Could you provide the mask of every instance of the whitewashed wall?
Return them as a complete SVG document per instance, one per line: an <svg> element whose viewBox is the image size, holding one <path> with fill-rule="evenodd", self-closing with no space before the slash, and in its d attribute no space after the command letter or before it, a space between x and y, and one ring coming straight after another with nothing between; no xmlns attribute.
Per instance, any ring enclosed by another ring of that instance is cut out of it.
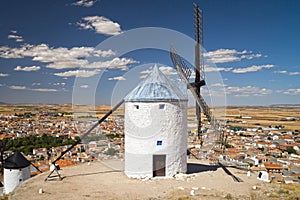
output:
<svg viewBox="0 0 300 200"><path fill-rule="evenodd" d="M28 167L20 169L4 169L4 190L5 194L7 194L11 192L20 184L26 180L30 178L30 168L28 165Z"/></svg>
<svg viewBox="0 0 300 200"><path fill-rule="evenodd" d="M126 102L125 105L125 174L130 177L142 178L143 177L153 177L153 155L159 155L163 154L166 155L166 176L172 176L179 172L185 173L187 166L186 154L187 146L187 101L176 101L172 102ZM165 104L165 109L159 109L159 104ZM157 146L157 141L162 141L162 146ZM135 108L139 105L139 109Z"/></svg>

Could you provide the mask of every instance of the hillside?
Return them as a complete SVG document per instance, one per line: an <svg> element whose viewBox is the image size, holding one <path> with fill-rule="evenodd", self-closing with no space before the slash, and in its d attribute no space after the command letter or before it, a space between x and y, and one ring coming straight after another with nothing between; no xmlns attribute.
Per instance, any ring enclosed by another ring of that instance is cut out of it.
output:
<svg viewBox="0 0 300 200"><path fill-rule="evenodd" d="M220 168L201 163L193 159L188 166L190 173L189 175L177 178L166 179L164 178L156 178L148 180L129 179L123 172L123 161L114 161L97 162L90 164L83 164L76 166L64 168L60 173L65 177L62 181L54 180L45 182L44 179L49 173L45 173L37 176L22 184L15 192L11 198L18 200L27 199L35 200L40 199L46 200L59 199L71 200L78 199L92 200L93 199L177 199L184 196L187 199L223 199L229 197L236 197L240 199L246 199L251 197L253 185L260 187L261 183L256 178L256 173L247 178L246 172L231 168L230 171L236 176L243 180L243 182L235 182L232 177L228 175ZM41 187L44 191L43 195L38 193ZM190 195L191 190L194 190L195 196Z"/></svg>

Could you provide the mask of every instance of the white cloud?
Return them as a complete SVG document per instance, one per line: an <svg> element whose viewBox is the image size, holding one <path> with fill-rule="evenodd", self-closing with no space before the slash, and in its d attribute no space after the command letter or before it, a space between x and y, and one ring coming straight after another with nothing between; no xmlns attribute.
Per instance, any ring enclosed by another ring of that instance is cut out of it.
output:
<svg viewBox="0 0 300 200"><path fill-rule="evenodd" d="M13 85L8 87L11 89L18 90L25 90L28 88L25 86L17 86Z"/></svg>
<svg viewBox="0 0 300 200"><path fill-rule="evenodd" d="M16 71L25 71L29 72L32 71L36 71L40 70L40 67L38 66L24 67L23 69L21 66L17 66L17 67L13 69Z"/></svg>
<svg viewBox="0 0 300 200"><path fill-rule="evenodd" d="M218 50L206 52L204 55L208 60L214 63L223 63L239 61L243 59L250 59L257 58L262 56L262 54L253 54L252 51L247 51L245 50L240 52L234 49L218 49Z"/></svg>
<svg viewBox="0 0 300 200"><path fill-rule="evenodd" d="M25 86L19 86L14 85L10 86L7 86L11 89L16 90L28 90L32 91L45 92L54 92L58 91L57 89L43 88L29 88Z"/></svg>
<svg viewBox="0 0 300 200"><path fill-rule="evenodd" d="M6 77L10 75L5 73L0 73L0 77Z"/></svg>
<svg viewBox="0 0 300 200"><path fill-rule="evenodd" d="M274 67L274 65L269 64L265 65L258 65L260 66L254 65L250 67L242 68L237 68L232 70L233 73L241 73L254 72L259 71L263 69L269 69Z"/></svg>
<svg viewBox="0 0 300 200"><path fill-rule="evenodd" d="M85 58L90 56L101 57L107 57L115 55L116 53L110 49L108 50L99 50L92 47L75 47L68 49L69 48L60 47L56 48L50 47L46 44L33 45L27 44L17 48L12 48L5 46L0 46L0 57L5 58L17 58L32 57L32 61L37 61L47 63L46 67L49 68L57 69L76 68L84 66L89 66L89 62Z"/></svg>
<svg viewBox="0 0 300 200"><path fill-rule="evenodd" d="M116 55L116 53L110 49L108 50L93 50L93 56L100 57L109 57L115 55Z"/></svg>
<svg viewBox="0 0 300 200"><path fill-rule="evenodd" d="M54 83L51 85L58 86L65 86L67 84L63 82L56 82L58 83Z"/></svg>
<svg viewBox="0 0 300 200"><path fill-rule="evenodd" d="M228 86L230 87L226 87L225 90L227 94L231 94L235 96L247 97L248 96L262 96L267 95L272 93L272 90L264 88L261 88L253 86L234 87Z"/></svg>
<svg viewBox="0 0 300 200"><path fill-rule="evenodd" d="M90 86L88 85L81 85L80 88L88 88Z"/></svg>
<svg viewBox="0 0 300 200"><path fill-rule="evenodd" d="M300 88L295 88L295 89L281 90L277 90L277 93L281 93L287 95L300 95Z"/></svg>
<svg viewBox="0 0 300 200"><path fill-rule="evenodd" d="M289 72L285 70L280 70L282 71L275 71L274 73L282 74L293 75L299 75L300 73L300 72Z"/></svg>
<svg viewBox="0 0 300 200"><path fill-rule="evenodd" d="M284 74L288 74L288 71L284 70L280 70L282 71L275 71L274 73Z"/></svg>
<svg viewBox="0 0 300 200"><path fill-rule="evenodd" d="M69 71L56 73L54 73L54 75L62 77L70 77L72 76L83 77L85 78L93 76L99 73L101 71L99 70L73 70Z"/></svg>
<svg viewBox="0 0 300 200"><path fill-rule="evenodd" d="M216 72L223 71L227 72L232 70L232 68L217 67L206 67L205 66L204 71L208 73L209 72Z"/></svg>
<svg viewBox="0 0 300 200"><path fill-rule="evenodd" d="M93 69L103 69L101 68L116 69L126 70L128 69L127 65L130 64L138 63L139 62L129 58L114 58L114 59L107 61L101 62L97 62L89 63L85 65L82 66L82 68Z"/></svg>
<svg viewBox="0 0 300 200"><path fill-rule="evenodd" d="M38 86L42 84L40 83L35 82L31 84L33 85L31 86Z"/></svg>
<svg viewBox="0 0 300 200"><path fill-rule="evenodd" d="M289 72L289 75L299 75L300 73L300 72Z"/></svg>
<svg viewBox="0 0 300 200"><path fill-rule="evenodd" d="M176 70L172 67L168 66L162 66L158 68L163 72L161 73L164 73L166 75L177 75L177 74Z"/></svg>
<svg viewBox="0 0 300 200"><path fill-rule="evenodd" d="M72 5L78 6L89 7L93 6L96 2L96 0L79 0L71 4Z"/></svg>
<svg viewBox="0 0 300 200"><path fill-rule="evenodd" d="M66 69L77 68L82 67L88 65L88 61L87 60L75 59L74 60L70 60L60 61L48 64L46 67L48 68L55 69Z"/></svg>
<svg viewBox="0 0 300 200"><path fill-rule="evenodd" d="M141 74L140 79L143 79L147 77L149 75L147 74L143 74L145 75L142 75Z"/></svg>
<svg viewBox="0 0 300 200"><path fill-rule="evenodd" d="M168 76L169 75L177 75L177 74L176 70L172 67L168 66L160 66L159 68L162 73ZM152 67L149 68L149 69L142 71L139 73L144 74L140 76L141 79L147 77L147 75L151 73L152 71Z"/></svg>
<svg viewBox="0 0 300 200"><path fill-rule="evenodd" d="M127 79L122 76L116 76L118 77L112 77L107 79L109 80L113 80L122 81Z"/></svg>
<svg viewBox="0 0 300 200"><path fill-rule="evenodd" d="M22 36L18 35L16 35L17 31L16 30L12 30L11 33L13 33L8 35L8 39L13 39L17 42L23 42L24 40Z"/></svg>
<svg viewBox="0 0 300 200"><path fill-rule="evenodd" d="M55 92L59 90L56 89L42 88L37 88L33 89L29 89L33 91L44 92Z"/></svg>
<svg viewBox="0 0 300 200"><path fill-rule="evenodd" d="M88 57L88 56L93 55L94 48L90 47L74 47L69 49L67 48L62 47L54 48L50 47L46 44L41 44L39 45L34 46L32 45L27 47L28 50L22 54L25 56L33 57L34 62L35 61L46 62L50 62L71 61L75 61L78 59Z"/></svg>
<svg viewBox="0 0 300 200"><path fill-rule="evenodd" d="M107 18L102 16L88 16L88 17L81 18L85 21L83 22L78 22L77 24L80 28L88 30L93 30L97 33L107 35L117 35L121 33L122 33L120 26L118 23L114 22Z"/></svg>
<svg viewBox="0 0 300 200"><path fill-rule="evenodd" d="M6 46L0 46L0 57L5 58L16 58L33 57L32 61L46 62L44 63L53 62L66 61L75 60L86 57L91 56L95 56L108 57L116 54L111 50L98 50L92 47L74 47L69 49L63 47L53 48L55 47L50 47L46 44L42 44L34 45L26 44L18 48L10 48Z"/></svg>
<svg viewBox="0 0 300 200"><path fill-rule="evenodd" d="M50 47L46 44L32 45L27 44L17 48L11 48L4 46L0 47L0 57L5 58L17 58L32 57L32 61L37 61L47 63L46 67L54 69L63 69L80 68L78 67L92 69L107 68L111 69L114 68L124 70L128 70L126 65L130 64L137 63L139 62L129 58L115 58L111 60L100 62L95 62L89 63L89 61L83 58L91 56L107 58L116 54L116 53L110 49L108 50L98 50L91 47L74 47L69 49L61 47L55 48ZM20 67L17 69L21 69Z"/></svg>
<svg viewBox="0 0 300 200"><path fill-rule="evenodd" d="M5 58L24 58L23 54L22 56L21 53L22 51L23 53L25 49L23 47L19 48L10 48L6 46L1 46L0 49L0 57Z"/></svg>

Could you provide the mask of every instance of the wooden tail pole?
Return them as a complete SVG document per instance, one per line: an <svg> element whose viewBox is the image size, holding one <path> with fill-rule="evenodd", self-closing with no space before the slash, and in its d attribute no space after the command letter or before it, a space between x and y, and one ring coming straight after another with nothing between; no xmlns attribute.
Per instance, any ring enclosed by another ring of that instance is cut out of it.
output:
<svg viewBox="0 0 300 200"><path fill-rule="evenodd" d="M42 171L36 166L31 162L30 162L33 167L37 170L42 173Z"/></svg>
<svg viewBox="0 0 300 200"><path fill-rule="evenodd" d="M125 100L123 99L116 105L107 113L98 121L79 139L74 142L71 146L61 153L61 155L55 159L52 163L54 165L54 169L53 169L45 180L46 181L49 177L50 179L52 174L55 170L57 173L61 180L61 178L58 172L57 165L55 163L63 157L63 156L77 145L85 138L100 124L105 120L106 120L108 116L109 116L123 104Z"/></svg>

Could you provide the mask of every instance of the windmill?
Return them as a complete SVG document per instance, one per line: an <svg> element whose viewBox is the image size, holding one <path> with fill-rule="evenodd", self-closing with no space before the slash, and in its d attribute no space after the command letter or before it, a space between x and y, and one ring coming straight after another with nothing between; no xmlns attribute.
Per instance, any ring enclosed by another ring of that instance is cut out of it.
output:
<svg viewBox="0 0 300 200"><path fill-rule="evenodd" d="M194 67L195 77L194 82L191 82L192 69L188 66L184 60L177 52L172 45L170 49L170 54L173 64L176 68L182 79L187 83L188 87L196 101L196 106L197 128L197 134L201 147L203 143L203 135L201 117L201 112L204 114L214 130L218 131L219 126L210 109L204 99L201 95L200 90L201 87L206 85L205 79L204 68L203 45L203 23L202 12L198 5L194 4L194 19L195 47L195 60ZM223 137L222 133L218 132L218 133L220 136L220 143Z"/></svg>
<svg viewBox="0 0 300 200"><path fill-rule="evenodd" d="M197 130L199 139L201 144L203 143L203 137L201 118L201 111L206 117L209 122L210 122L213 129L218 130L218 124L213 116L209 107L201 95L200 90L201 86L206 85L204 71L203 46L203 31L202 16L202 12L198 6L194 4L195 20L195 42L196 40L195 49L195 81L191 83L190 79L192 74L192 70L179 55L176 51L174 47L170 47L170 55L173 63L176 67L178 72L187 84L189 89L194 97L196 101L196 107L197 123L198 127ZM85 138L100 124L124 103L126 101L123 99L116 105L106 114L99 120L83 135L71 145L71 146L61 153L61 155L55 159L52 163L52 169L50 173L46 178L45 181L51 178L55 177L59 177L60 181L62 179L58 171L60 167L55 163L64 157L63 156L78 144ZM52 175L55 171L58 175Z"/></svg>

